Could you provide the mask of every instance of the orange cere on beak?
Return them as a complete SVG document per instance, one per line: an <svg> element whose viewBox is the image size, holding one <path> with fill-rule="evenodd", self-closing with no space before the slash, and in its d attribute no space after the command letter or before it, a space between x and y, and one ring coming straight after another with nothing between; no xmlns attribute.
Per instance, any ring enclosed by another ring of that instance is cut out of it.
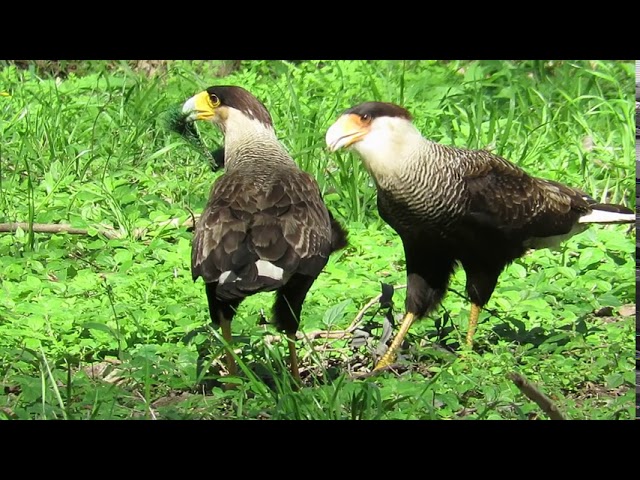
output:
<svg viewBox="0 0 640 480"><path fill-rule="evenodd" d="M327 131L325 139L328 147L332 153L339 149L348 147L361 140L370 130L370 119L364 120L359 115L353 114L345 114L340 117Z"/></svg>

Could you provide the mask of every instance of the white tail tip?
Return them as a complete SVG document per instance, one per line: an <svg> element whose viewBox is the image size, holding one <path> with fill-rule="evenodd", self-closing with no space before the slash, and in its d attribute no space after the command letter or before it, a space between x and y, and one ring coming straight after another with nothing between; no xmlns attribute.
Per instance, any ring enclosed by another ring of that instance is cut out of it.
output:
<svg viewBox="0 0 640 480"><path fill-rule="evenodd" d="M636 214L619 213L600 210L594 210L589 213L580 217L577 223L592 223L613 224L634 223L636 220Z"/></svg>

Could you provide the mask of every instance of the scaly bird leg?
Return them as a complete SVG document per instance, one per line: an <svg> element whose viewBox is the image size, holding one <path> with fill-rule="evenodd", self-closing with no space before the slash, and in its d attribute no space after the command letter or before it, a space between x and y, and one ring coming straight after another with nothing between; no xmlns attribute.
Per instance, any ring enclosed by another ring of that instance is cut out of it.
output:
<svg viewBox="0 0 640 480"><path fill-rule="evenodd" d="M231 321L223 318L221 318L220 321L223 339L227 342L228 346L226 350L226 358L227 368L230 375L236 375L237 371L237 366L234 358L231 351L232 345L231 325Z"/></svg>
<svg viewBox="0 0 640 480"><path fill-rule="evenodd" d="M407 313L403 320L399 331L394 338L391 345L383 356L378 362L374 369L374 371L384 368L392 364L396 357L397 352L416 317L413 313Z"/></svg>
<svg viewBox="0 0 640 480"><path fill-rule="evenodd" d="M287 333L287 340L289 351L290 366L291 372L298 385L302 384L301 378L299 372L297 355L295 343L296 337L295 333Z"/></svg>
<svg viewBox="0 0 640 480"><path fill-rule="evenodd" d="M481 309L482 308L474 303L472 303L471 307L468 330L466 338L466 343L469 348L473 348L473 337L475 333L479 316Z"/></svg>

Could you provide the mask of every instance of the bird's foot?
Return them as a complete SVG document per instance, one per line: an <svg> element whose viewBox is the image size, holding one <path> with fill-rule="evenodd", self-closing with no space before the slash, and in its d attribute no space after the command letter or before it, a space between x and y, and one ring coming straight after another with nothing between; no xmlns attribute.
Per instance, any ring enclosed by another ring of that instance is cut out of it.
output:
<svg viewBox="0 0 640 480"><path fill-rule="evenodd" d="M393 364L396 356L395 351L391 351L391 347L383 356L378 362L372 371L377 371L388 367Z"/></svg>

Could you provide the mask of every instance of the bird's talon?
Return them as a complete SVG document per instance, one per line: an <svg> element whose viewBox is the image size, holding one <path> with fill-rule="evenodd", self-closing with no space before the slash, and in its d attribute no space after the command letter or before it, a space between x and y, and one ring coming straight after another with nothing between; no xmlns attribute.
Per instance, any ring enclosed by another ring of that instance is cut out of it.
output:
<svg viewBox="0 0 640 480"><path fill-rule="evenodd" d="M393 356L389 355L385 355L376 365L373 370L373 371L377 371L385 368L390 366L393 362Z"/></svg>

